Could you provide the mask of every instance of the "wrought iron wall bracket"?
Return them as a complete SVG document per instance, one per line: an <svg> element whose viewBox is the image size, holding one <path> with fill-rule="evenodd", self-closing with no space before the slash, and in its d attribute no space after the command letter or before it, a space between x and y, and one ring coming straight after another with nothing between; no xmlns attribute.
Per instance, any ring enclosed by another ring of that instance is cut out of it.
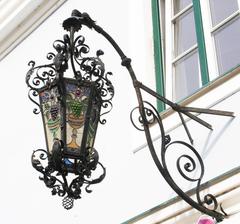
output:
<svg viewBox="0 0 240 224"><path fill-rule="evenodd" d="M57 51L56 55L51 53L47 55L48 60L53 59L53 64L35 67L35 62L30 62L31 68L27 74L26 81L29 86L30 79L35 70L37 70L37 78L33 78L33 85L38 86L40 81L47 85L52 82L63 78L63 74L68 67L68 59L70 62L76 79L80 80L83 78L87 80L89 76L83 77L80 71L75 70L74 57L78 57L81 52L85 54L88 52L83 36L79 36L74 41L74 33L80 30L84 26L94 30L106 38L117 52L122 61L121 63L128 71L135 89L138 101L138 105L131 113L131 119L134 126L140 131L144 131L151 155L159 171L165 180L178 195L190 205L201 212L210 215L218 221L222 221L226 215L221 209L215 197L209 193L201 198L200 191L201 181L204 175L204 165L200 155L192 145L182 141L171 141L170 136L166 135L164 129L161 117L155 107L148 102L143 101L142 91L149 93L150 95L170 106L179 116L190 142L193 143L193 139L183 117L183 114L209 129L213 129L211 125L192 113L201 113L233 117L233 112L206 109L189 107L184 107L172 102L138 81L131 65L131 59L126 56L112 37L92 20L90 16L86 13L81 13L77 10L73 10L72 15L63 22L63 28L70 32L70 36L65 35L63 41L56 41L54 47ZM40 153L40 160L49 159L50 155L44 150L38 150L33 153L32 162L34 168L43 174L43 180L48 187L52 188L52 193L61 196L66 194L72 198L76 199L80 197L81 190L80 189L83 184L87 184L86 191L89 193L88 186L99 182L105 177L105 169L98 161L97 152L94 151L96 155L94 161L88 161L87 168L83 168L87 173L80 173L69 186L67 185L66 176L61 167L57 156L51 155L50 162L48 167L44 168L36 157L36 153ZM196 183L196 200L194 200L179 187L172 177L167 166L166 155L170 147L179 144L189 150L195 157L185 154L181 155L177 160L177 168L179 173L185 180ZM104 66L99 57L103 51L97 51L97 57L91 58L92 57L80 59L91 62L90 66L87 64L76 62L83 70L87 71L89 67L98 65L101 67L99 75L94 74L94 69L91 70L99 82L99 89L104 83L104 87L101 92L102 98L101 104L103 108L112 107L111 101L114 91L112 84L107 77L109 73L104 74ZM158 125L162 137L160 147L160 155L158 158L153 142L150 130L152 124ZM103 170L103 174L98 178L91 181L84 178L90 174L91 170L94 170L96 165L100 165ZM195 170L198 163L200 167L200 174L198 178L192 178L187 175ZM32 98L37 96L37 88L32 87L29 92L30 99L38 105ZM51 174L57 170L61 170L62 174L62 182ZM48 72L44 72L42 75L38 74L38 70L45 67L51 68ZM68 209L73 206L72 201L63 201ZM78 52L77 47L73 48L74 44L78 44L77 46L82 48ZM134 117L137 111L137 122L134 121ZM181 166L183 158L185 160L184 167ZM105 120L100 120L101 123L105 123ZM34 114L40 111L34 110ZM108 110L101 115L110 111Z"/></svg>
<svg viewBox="0 0 240 224"><path fill-rule="evenodd" d="M189 107L184 107L172 102L154 91L138 81L131 65L131 59L126 56L113 38L92 20L87 13L81 13L77 10L73 10L72 17L64 21L63 26L66 30L69 19L70 21L73 17L77 21L78 26L85 25L99 33L107 39L119 55L122 61L122 66L126 67L130 75L137 95L138 103L139 118L140 126L133 122L133 117L131 117L133 124L137 129L145 132L148 145L153 159L158 169L164 178L174 191L191 206L203 213L210 215L218 222L222 221L227 214L221 210L216 198L210 194L205 195L202 200L200 193L200 186L204 173L204 165L200 155L192 145L182 141L177 141L171 142L170 136L166 136L160 115L154 106L147 102L143 101L141 90L146 92L168 105L175 111L178 113L185 130L191 143L193 142L190 132L183 118L182 114L183 114L209 129L212 129L212 125L193 114L192 112L200 114L201 113L232 117L234 116L233 112ZM199 178L193 179L184 174L196 170L196 163L192 157L185 154L178 158L177 165L178 170L182 177L189 181L196 182L197 186L196 189L196 201L186 194L175 182L170 174L165 160L166 153L169 147L175 144L180 144L188 148L196 157L200 165L201 174ZM154 147L151 134L149 128L151 123L156 123L159 127L162 136L161 149L161 158L159 159L156 153L155 147ZM185 164L183 169L180 165L180 161L184 158L188 160ZM135 110L133 110L130 116L133 116ZM213 207L209 209L209 205L213 205ZM73 24L69 25L73 27ZM220 211L216 210L220 209Z"/></svg>

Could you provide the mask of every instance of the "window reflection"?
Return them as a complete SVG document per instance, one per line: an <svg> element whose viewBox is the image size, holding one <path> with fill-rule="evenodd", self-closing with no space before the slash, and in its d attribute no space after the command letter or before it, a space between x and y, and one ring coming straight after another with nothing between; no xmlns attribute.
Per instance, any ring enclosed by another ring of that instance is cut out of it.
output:
<svg viewBox="0 0 240 224"><path fill-rule="evenodd" d="M240 47L239 43L240 37L240 28L239 30L240 24L240 18L238 18L230 24L225 24L227 25L223 28L215 32L214 33L215 44L218 63L219 73L222 74L226 73L228 71L239 64L240 64Z"/></svg>
<svg viewBox="0 0 240 224"><path fill-rule="evenodd" d="M174 0L174 14L176 14L182 10L187 6L192 3L192 0Z"/></svg>
<svg viewBox="0 0 240 224"><path fill-rule="evenodd" d="M174 27L175 37L175 56L177 56L187 50L195 44L196 44L196 35L194 18L194 14L192 8L188 13L183 15L176 19Z"/></svg>
<svg viewBox="0 0 240 224"><path fill-rule="evenodd" d="M238 0L210 0L210 5L212 21L213 26L217 25L219 23L225 19L238 10Z"/></svg>
<svg viewBox="0 0 240 224"><path fill-rule="evenodd" d="M201 81L199 67L199 60L198 51L195 51L193 54L189 55L176 63L175 66L175 91L174 95L175 97L175 101L178 101L190 95L196 91L201 85Z"/></svg>

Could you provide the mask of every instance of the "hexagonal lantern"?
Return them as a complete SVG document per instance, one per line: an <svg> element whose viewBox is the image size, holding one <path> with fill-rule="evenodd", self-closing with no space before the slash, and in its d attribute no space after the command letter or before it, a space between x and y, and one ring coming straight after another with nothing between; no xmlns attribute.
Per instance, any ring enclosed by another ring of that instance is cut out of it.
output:
<svg viewBox="0 0 240 224"><path fill-rule="evenodd" d="M46 58L51 61L48 65L35 66L35 61L28 62L31 67L26 76L26 82L29 88L29 97L39 108L34 109L34 113L41 113L44 127L47 150L39 149L33 152L32 159L32 166L43 175L39 178L44 181L47 187L51 188L53 195L65 196L63 200L63 206L67 209L72 208L74 199L80 198L81 193L81 189L84 185L87 192L91 192L88 188L91 184L95 184L101 181L105 176L105 169L99 161L98 153L93 147L99 121L102 125L106 121L101 119L101 115L110 111L112 107L111 101L114 94L114 89L111 82L108 78L110 72L105 73L105 67L100 57L103 53L100 49L94 57L89 56L89 47L85 44L85 40L83 36L74 37L75 32L80 28L73 13L73 16L67 19L62 26L70 33L63 36L63 40L56 40L53 45L57 53L49 53ZM102 169L102 174L98 177L91 180L91 174L99 165ZM64 77L66 72L73 74L73 78Z"/></svg>

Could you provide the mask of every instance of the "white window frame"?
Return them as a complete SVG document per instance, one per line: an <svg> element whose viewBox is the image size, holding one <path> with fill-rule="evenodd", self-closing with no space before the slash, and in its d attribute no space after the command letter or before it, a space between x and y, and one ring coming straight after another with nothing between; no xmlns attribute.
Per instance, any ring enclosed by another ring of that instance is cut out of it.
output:
<svg viewBox="0 0 240 224"><path fill-rule="evenodd" d="M198 47L197 43L195 44L191 47L177 56L176 57L174 53L175 45L174 35L175 37L174 28L174 21L193 7L193 3L190 4L183 9L175 15L174 14L173 0L170 0L165 2L165 22L166 20L165 29L165 33L166 39L165 43L166 45L166 49L167 49L165 53L166 59L165 61L166 65L166 69L165 86L166 84L165 93L167 98L173 100L177 98L174 94L175 82L174 78L175 76L175 69L174 64L186 56L189 55L198 49ZM200 66L198 69L200 70ZM201 79L201 75L199 78ZM171 24L171 26L168 25Z"/></svg>

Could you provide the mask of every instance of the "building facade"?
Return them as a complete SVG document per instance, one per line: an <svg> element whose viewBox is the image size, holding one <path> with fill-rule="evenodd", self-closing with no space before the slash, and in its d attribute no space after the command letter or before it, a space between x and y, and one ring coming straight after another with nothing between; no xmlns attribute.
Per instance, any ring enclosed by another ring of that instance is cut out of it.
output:
<svg viewBox="0 0 240 224"><path fill-rule="evenodd" d="M212 192L216 195L220 205L219 211L224 210L228 216L222 223L237 223L238 217L239 205L238 162L234 163L234 159L227 159L236 153L228 151L225 155L224 149L232 150L237 144L227 140L228 135L225 131L232 133L231 129L237 121L237 113L236 101L239 89L238 84L240 53L238 46L239 28L238 22L239 18L239 1L203 1L199 0L187 1L162 1L152 1L153 30L156 80L158 92L164 95L169 99L182 105L206 108L214 108L229 109L235 113L235 118L226 120L212 117L208 120L215 126L211 132L207 134L208 130L204 130L192 121L187 122L195 138L193 145L199 151L205 165L205 171L201 190L202 196ZM125 223L196 223L201 214L193 209L178 196L172 198L136 217ZM167 127L167 132L177 140L184 138L182 125L177 120L176 114L172 113L172 109L160 102L158 105ZM177 176L181 175L175 167L181 155L177 150L182 150L183 154L187 152L176 147L176 155L169 155L169 166L175 179L184 187L183 180ZM194 199L194 184L185 184L185 190ZM197 179L197 171L190 177L190 182ZM137 153L144 149L144 145L137 149ZM199 116L205 118L206 114ZM158 136L154 140L158 142ZM226 142L230 146L224 146ZM235 88L232 83L236 83ZM232 104L232 109L228 106ZM228 185L232 180L232 184Z"/></svg>
<svg viewBox="0 0 240 224"><path fill-rule="evenodd" d="M53 50L52 45L54 41L63 37L62 21L69 16L74 8L82 12L86 12L115 39L126 55L132 59L132 65L139 80L168 99L183 106L229 111L234 112L235 117L226 117L207 114L195 114L213 126L210 130L191 119L183 117L193 139L192 145L201 157L204 164L204 174L201 180L200 191L201 198L208 194L214 194L218 202L218 211L224 210L227 215L222 223L238 224L240 205L239 158L238 147L239 127L240 67L240 48L238 42L240 38L240 0L127 0L117 1L105 0L99 1L95 0L87 1L81 0L55 1L2 0L0 4L0 70L4 84L1 89L2 105L5 110L1 110L2 160L0 167L2 171L1 200L1 219L10 223L40 223L47 222L92 224L97 223L115 224L119 223L172 224L195 224L202 215L179 197L166 182L157 169L149 152L144 133L135 129L129 118L130 111L137 105L137 99L129 76L114 49L101 36L84 27L81 32L90 48L93 56L98 49L104 50L103 60L107 70L113 72L112 81L115 87L114 108L106 118L108 123L99 127L95 146L99 153L101 161L107 169L107 176L103 182L92 187L92 194L83 193L81 199L76 201L73 209L69 211L62 210L61 199L52 196L49 190L38 179L38 174L32 169L30 159L32 150L39 148L46 148L45 144L41 117L32 113L34 106L28 101L27 88L24 82L29 60L33 60L40 64L46 64L46 54ZM148 94L143 92L143 98L156 106L162 118L166 134L171 136L171 141L184 141L191 145L177 112ZM180 156L190 153L186 147L177 146L170 149L166 156L166 162L171 175L181 189L186 192L195 200L196 181L187 181L179 172L176 165ZM161 151L160 143L162 137L156 124L151 129L153 141L159 156ZM203 170L196 159L196 168L187 173L191 179L197 179ZM189 161L184 160L180 165L184 167Z"/></svg>

